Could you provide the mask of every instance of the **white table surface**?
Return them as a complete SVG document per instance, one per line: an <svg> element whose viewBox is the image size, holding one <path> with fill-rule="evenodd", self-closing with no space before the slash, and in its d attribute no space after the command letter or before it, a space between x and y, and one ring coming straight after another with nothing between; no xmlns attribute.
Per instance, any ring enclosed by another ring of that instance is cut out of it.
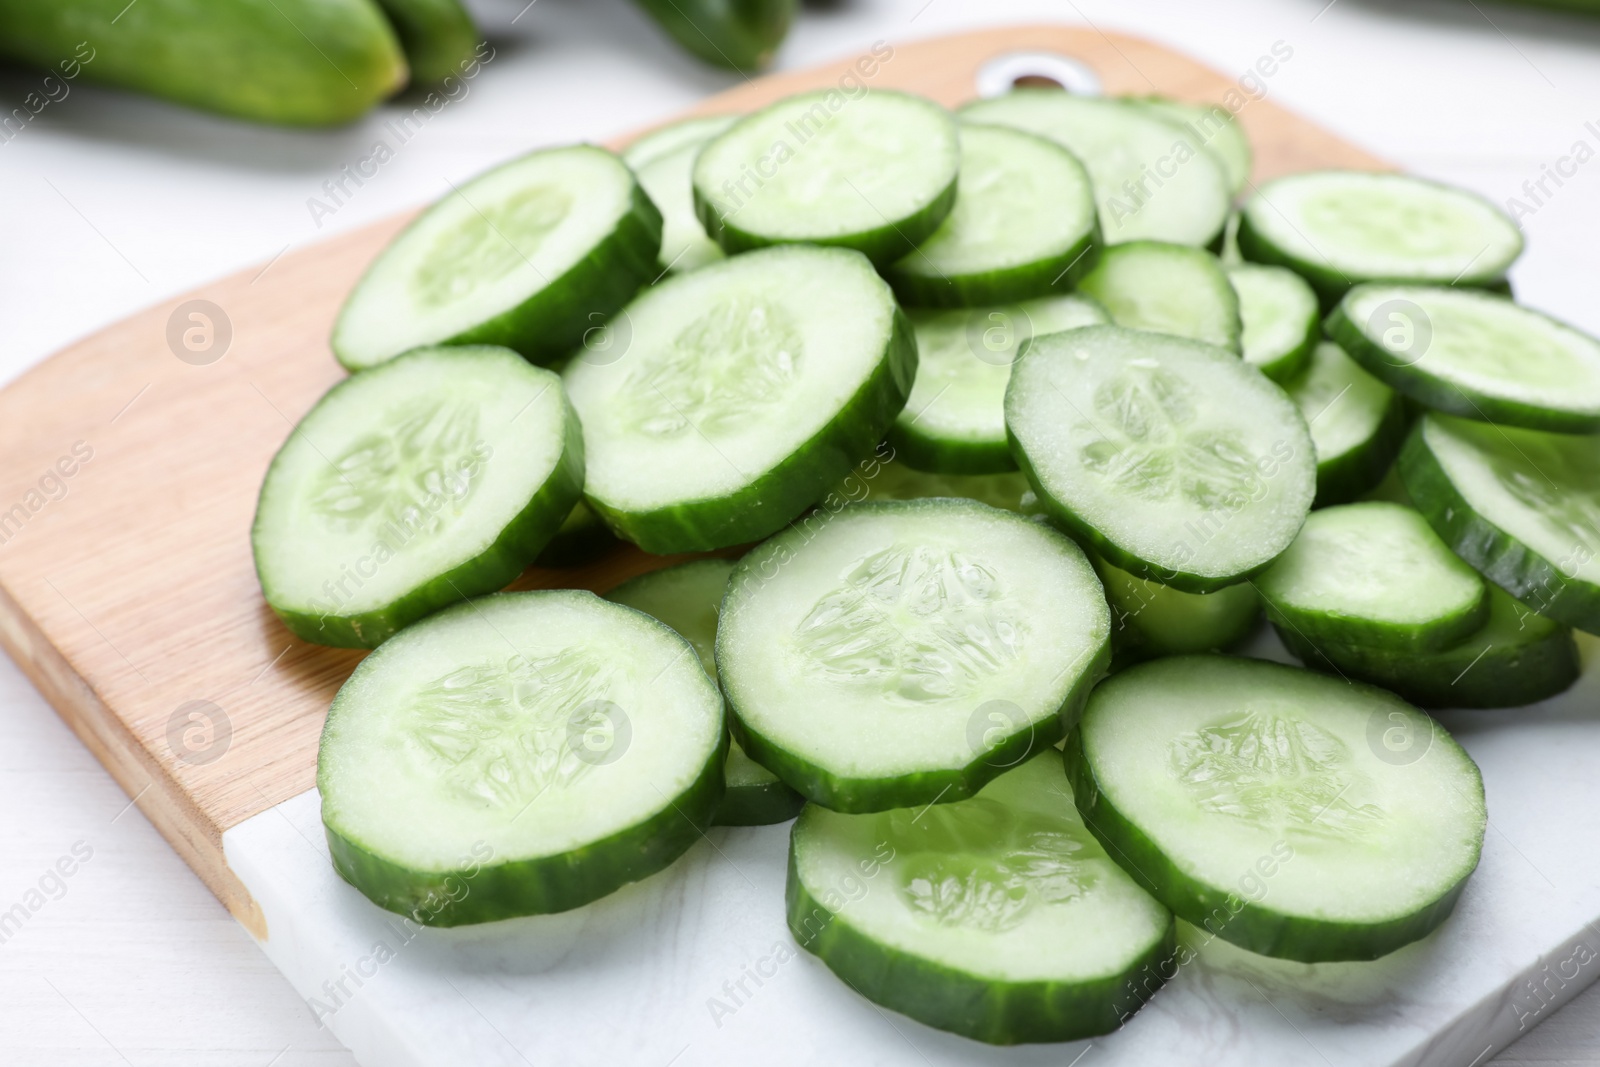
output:
<svg viewBox="0 0 1600 1067"><path fill-rule="evenodd" d="M734 80L679 56L622 0L481 0L475 6L498 51L464 100L449 105L319 230L305 205L330 175L369 153L385 116L335 132L295 133L230 123L77 84L0 153L0 381L8 380L62 345L166 296L412 204L504 157L540 144L604 137L655 120ZM61 722L9 661L0 664L0 913L45 881L45 904L0 945L0 1063L60 1067L115 1065L178 1067L351 1067L355 1063ZM862 49L878 38L894 43L981 25L1052 19L1138 33L1187 51L1226 72L1242 72L1279 39L1295 52L1268 84L1270 98L1417 172L1469 186L1502 203L1581 140L1600 151L1600 21L1460 0L1192 0L837 0L808 10L780 56L780 66L800 66ZM1600 159L1588 161L1523 222L1532 248L1513 275L1526 301L1600 332ZM1593 988L1492 1061L1498 1064L1600 1064L1600 986ZM0 110L8 110L36 85L33 74L0 73ZM73 874L55 883L45 875L76 848Z"/></svg>

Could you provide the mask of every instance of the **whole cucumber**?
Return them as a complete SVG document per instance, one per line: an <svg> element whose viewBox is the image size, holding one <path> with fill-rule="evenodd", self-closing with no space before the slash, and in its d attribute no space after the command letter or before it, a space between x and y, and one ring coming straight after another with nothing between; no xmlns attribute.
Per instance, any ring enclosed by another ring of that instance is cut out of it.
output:
<svg viewBox="0 0 1600 1067"><path fill-rule="evenodd" d="M465 63L470 65L475 55L475 49L482 39L470 15L458 0L377 0L393 25L403 46L414 84L434 85L453 75L459 77Z"/></svg>
<svg viewBox="0 0 1600 1067"><path fill-rule="evenodd" d="M55 70L68 61L78 64L85 79L144 92L198 108L265 122L311 126L334 124L354 119L405 84L409 72L399 42L383 13L371 0L117 0L0 0L0 56Z"/></svg>
<svg viewBox="0 0 1600 1067"><path fill-rule="evenodd" d="M754 71L766 65L782 42L796 14L799 0L635 0L639 5L659 23L687 50L708 63L740 71Z"/></svg>

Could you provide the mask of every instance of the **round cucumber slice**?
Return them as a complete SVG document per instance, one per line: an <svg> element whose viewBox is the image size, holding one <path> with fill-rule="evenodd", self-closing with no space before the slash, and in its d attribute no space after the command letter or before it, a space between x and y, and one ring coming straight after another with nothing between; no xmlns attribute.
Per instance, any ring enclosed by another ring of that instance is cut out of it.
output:
<svg viewBox="0 0 1600 1067"><path fill-rule="evenodd" d="M696 117L667 124L642 135L629 144L622 152L622 159L636 171L656 159L689 145L700 146L723 132L737 120L738 115L713 115Z"/></svg>
<svg viewBox="0 0 1600 1067"><path fill-rule="evenodd" d="M1352 286L1367 280L1489 287L1502 282L1507 269L1522 251L1523 240L1514 222L1488 201L1466 191L1400 174L1323 169L1266 181L1243 209L1237 243L1245 259L1288 267L1309 281L1328 305Z"/></svg>
<svg viewBox="0 0 1600 1067"><path fill-rule="evenodd" d="M960 189L953 209L935 232L913 251L885 268L884 274L902 301L909 305L966 307L1003 303L1068 291L1093 263L1099 237L1095 202L1088 174L1076 157L1055 142L1019 130L967 124L960 133Z"/></svg>
<svg viewBox="0 0 1600 1067"><path fill-rule="evenodd" d="M1187 593L1132 575L1091 554L1090 558L1104 586L1112 614L1113 669L1153 657L1226 650L1253 633L1261 612L1260 599L1251 583L1241 583L1203 594Z"/></svg>
<svg viewBox="0 0 1600 1067"><path fill-rule="evenodd" d="M656 276L662 224L659 212L621 159L600 147L576 146L537 151L494 169L461 186L410 224L372 263L349 296L336 321L331 344L340 364L353 371L369 368L412 348L428 345L496 344L513 348L535 363L548 363L569 353L590 329L620 309L637 289Z"/></svg>
<svg viewBox="0 0 1600 1067"><path fill-rule="evenodd" d="M720 605L734 562L722 559L709 559L689 562L643 574L624 583L607 594L606 599L641 611L664 623L688 640L710 678L717 679L714 651ZM729 747L724 772L726 789L714 820L716 824L747 826L785 822L798 814L805 800L769 770L754 762L734 741Z"/></svg>
<svg viewBox="0 0 1600 1067"><path fill-rule="evenodd" d="M809 804L792 831L787 895L788 923L795 940L869 1000L937 1028L992 1044L1069 1041L1111 1032L1155 992L1176 948L1173 917L1115 865L1085 828L1072 805L1058 762L1046 756L1032 760L988 784L977 797L920 811L909 807L877 814L847 815Z"/></svg>
<svg viewBox="0 0 1600 1067"><path fill-rule="evenodd" d="M1237 295L1242 328L1241 347L1243 358L1278 383L1291 380L1305 368L1321 335L1321 323L1317 295L1302 278L1287 269L1255 264L1238 264L1226 267L1227 276Z"/></svg>
<svg viewBox="0 0 1600 1067"><path fill-rule="evenodd" d="M721 796L725 733L721 696L679 636L652 618L580 591L563 590L494 595L457 606L405 631L362 662L332 701L319 750L318 785L329 846L337 872L379 906L427 925L450 926L573 909L666 867L701 837Z"/></svg>
<svg viewBox="0 0 1600 1067"><path fill-rule="evenodd" d="M1351 289L1328 318L1328 333L1370 372L1400 392L1436 410L1497 423L1568 433L1600 433L1600 341L1545 315L1485 292L1441 287L1368 284Z"/></svg>
<svg viewBox="0 0 1600 1067"><path fill-rule="evenodd" d="M1578 649L1570 629L1531 610L1497 587L1489 586L1489 616L1483 627L1461 643L1440 652L1399 654L1363 646L1320 642L1313 644L1291 629L1277 629L1284 646L1307 666L1387 688L1408 701L1427 708L1515 708L1545 700L1568 689L1582 673Z"/></svg>
<svg viewBox="0 0 1600 1067"><path fill-rule="evenodd" d="M1313 643L1324 641L1405 652L1436 652L1450 647L1477 631L1488 618L1487 591L1478 573L1450 551L1420 514L1403 505L1374 501L1321 509L1310 514L1295 541L1255 582L1271 620Z"/></svg>
<svg viewBox="0 0 1600 1067"><path fill-rule="evenodd" d="M1196 142L1214 154L1222 166L1232 193L1236 196L1247 185L1253 162L1253 153L1247 137L1234 116L1224 108L1216 105L1195 104L1159 97L1135 97L1132 101L1187 128Z"/></svg>
<svg viewBox="0 0 1600 1067"><path fill-rule="evenodd" d="M1309 509L1316 483L1312 441L1299 412L1276 385L1224 349L1174 337L1107 326L1093 326L1036 339L1014 368L1004 405L1014 454L1047 511L1116 567L1186 592L1206 593L1237 583L1266 567L1294 538Z"/></svg>
<svg viewBox="0 0 1600 1067"><path fill-rule="evenodd" d="M881 463L871 477L858 473L847 478L836 491L837 498L853 502L865 500L882 501L910 500L940 497L967 498L1007 511L1022 512L1024 497L1033 496L1025 477L1018 472L984 475L945 474L925 472L898 461Z"/></svg>
<svg viewBox="0 0 1600 1067"><path fill-rule="evenodd" d="M1146 239L1201 246L1211 245L1221 233L1232 201L1229 182L1219 159L1196 145L1189 130L1136 102L1072 95L1058 90L1025 88L967 105L960 114L968 122L1019 128L1059 142L1085 163L1094 187L1104 239L1112 243Z"/></svg>
<svg viewBox="0 0 1600 1067"><path fill-rule="evenodd" d="M1158 660L1119 673L1097 688L1066 746L1066 766L1084 822L1118 863L1179 917L1252 952L1304 962L1374 959L1426 935L1446 919L1479 857L1487 819L1481 775L1469 756L1429 717L1385 691L1266 661L1192 655Z"/></svg>
<svg viewBox="0 0 1600 1067"><path fill-rule="evenodd" d="M564 520L534 561L538 566L555 568L577 566L595 560L620 544L592 509L581 498L571 509Z"/></svg>
<svg viewBox="0 0 1600 1067"><path fill-rule="evenodd" d="M1282 386L1299 408L1310 430L1317 457L1316 507L1348 502L1370 490L1385 478L1405 438L1408 422L1402 398L1348 357L1337 344L1322 341L1315 347L1308 366Z"/></svg>
<svg viewBox="0 0 1600 1067"><path fill-rule="evenodd" d="M936 312L911 312L918 351L918 369L911 393L888 436L897 456L908 464L929 471L964 474L995 473L1016 470L1005 435L1003 397L1017 355L1033 337L1109 321L1106 312L1094 300L1074 293L1000 306Z"/></svg>
<svg viewBox="0 0 1600 1067"><path fill-rule="evenodd" d="M303 418L274 458L264 478L251 537L257 573L268 604L291 631L306 641L343 647L376 647L403 627L443 606L504 587L544 548L578 498L583 484L583 446L577 421L556 377L502 348L422 349L335 385Z"/></svg>
<svg viewBox="0 0 1600 1067"><path fill-rule="evenodd" d="M709 550L750 542L782 528L844 477L857 457L871 452L904 404L916 366L915 340L889 289L862 255L846 250L793 245L739 256L664 281L646 290L618 316L618 344L575 358L564 371L565 385L582 422L588 461L586 498L615 532L651 553Z"/></svg>
<svg viewBox="0 0 1600 1067"><path fill-rule="evenodd" d="M856 505L785 531L747 554L732 574L718 630L716 660L733 717L733 734L749 754L811 800L841 811L872 811L965 799L998 774L1057 740L1108 661L1109 615L1097 578L1076 544L1044 525L970 501L941 499Z"/></svg>
<svg viewBox="0 0 1600 1067"><path fill-rule="evenodd" d="M1488 424L1430 413L1419 421L1401 451L1400 468L1405 487L1422 513L1454 551L1490 580L1540 613L1584 631L1600 634L1600 437L1556 434Z"/></svg>
<svg viewBox="0 0 1600 1067"><path fill-rule="evenodd" d="M730 253L776 244L801 242L853 248L884 264L898 259L935 232L955 204L960 152L955 117L937 103L905 93L879 90L848 96L836 89L793 95L742 119L705 146L693 167L695 205L707 233Z"/></svg>
<svg viewBox="0 0 1600 1067"><path fill-rule="evenodd" d="M1240 302L1217 258L1204 250L1181 245L1150 241L1138 241L1111 247L1079 285L1080 290L1104 305L1115 324L1129 329L1153 331L1201 341L1239 353L1241 336Z"/></svg>
<svg viewBox="0 0 1600 1067"><path fill-rule="evenodd" d="M663 271L688 271L725 257L722 248L707 236L695 212L690 178L694 162L701 148L700 144L691 142L636 167L638 181L662 213L663 224L659 263Z"/></svg>

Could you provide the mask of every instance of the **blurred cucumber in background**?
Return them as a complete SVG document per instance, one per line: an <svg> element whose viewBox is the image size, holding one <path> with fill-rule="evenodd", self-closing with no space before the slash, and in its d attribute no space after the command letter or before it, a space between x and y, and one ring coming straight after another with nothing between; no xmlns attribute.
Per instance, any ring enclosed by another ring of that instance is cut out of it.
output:
<svg viewBox="0 0 1600 1067"><path fill-rule="evenodd" d="M686 50L708 63L743 72L751 72L766 66L786 35L796 15L799 0L634 0L649 14Z"/></svg>

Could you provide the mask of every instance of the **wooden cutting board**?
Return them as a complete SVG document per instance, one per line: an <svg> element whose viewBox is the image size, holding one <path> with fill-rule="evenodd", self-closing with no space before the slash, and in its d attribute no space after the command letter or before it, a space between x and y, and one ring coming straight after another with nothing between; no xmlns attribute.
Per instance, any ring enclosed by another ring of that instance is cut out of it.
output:
<svg viewBox="0 0 1600 1067"><path fill-rule="evenodd" d="M358 275L411 216L392 218L234 275L137 314L48 358L0 395L0 643L201 878L258 938L267 935L261 911L223 859L222 832L314 785L317 739L328 702L362 654L305 644L287 633L260 597L247 535L264 469L292 426L325 390L343 376L327 343L336 311ZM1264 99L1250 100L1233 79L1147 41L1062 26L1018 26L900 45L868 67L854 57L803 71L770 75L706 100L691 113L745 112L795 91L832 86L854 71L871 87L912 90L953 106L973 97L979 68L1008 52L1057 53L1092 68L1108 93L1161 94L1204 103L1249 100L1237 114L1256 149L1253 181L1321 166L1380 168L1383 163ZM517 584L528 588L572 586L602 590L665 561L628 549L576 570L533 570ZM507 158L533 146L507 142Z"/></svg>

